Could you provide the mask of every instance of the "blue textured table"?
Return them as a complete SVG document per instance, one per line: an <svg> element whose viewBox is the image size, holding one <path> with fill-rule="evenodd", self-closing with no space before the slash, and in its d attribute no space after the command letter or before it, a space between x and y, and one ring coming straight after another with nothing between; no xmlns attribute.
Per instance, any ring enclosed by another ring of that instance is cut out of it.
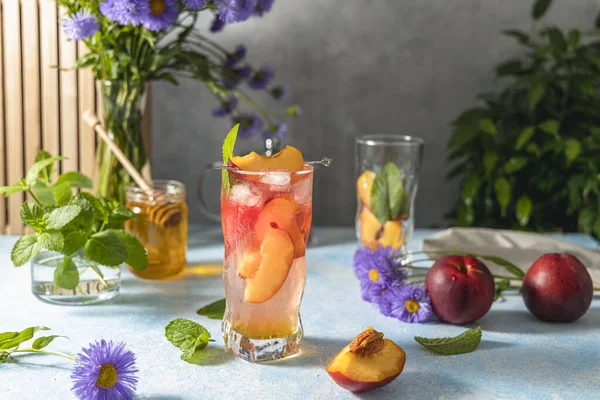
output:
<svg viewBox="0 0 600 400"><path fill-rule="evenodd" d="M30 294L30 274L27 266L16 270L9 261L9 252L15 237L0 237L0 331L16 330L35 325L47 325L56 333L70 336L70 341L58 339L50 345L52 349L73 353L90 341L104 338L125 341L137 355L139 371L138 399L336 399L357 397L367 399L578 399L600 399L600 300L596 298L587 314L577 322L570 324L548 324L537 321L526 310L519 296L507 296L506 301L496 303L480 323L484 330L483 340L478 350L470 354L444 357L431 354L414 342L413 335L435 337L452 336L462 332L464 328L434 322L422 325L402 323L381 315L371 305L360 300L359 285L352 272L352 257L356 246L351 229L316 229L319 244L307 252L307 286L302 307L302 314L306 335L301 356L285 361L263 365L250 364L225 353L220 335L220 322L197 316L195 312L199 306L223 297L220 269L222 250L219 232L191 233L188 274L181 279L164 282L142 281L125 272L121 295L110 303L86 307L61 307L41 303ZM401 376L387 387L355 396L338 387L327 375L325 367L330 358L367 325L372 325L405 349L407 356L406 366ZM0 364L0 399L70 399L70 362L54 356L29 355L22 357L18 363ZM164 338L164 326L177 316L192 319L206 326L217 340L206 349L211 355L210 365L198 366L180 362L179 351ZM580 235L566 235L565 240L589 246L598 246L591 238ZM433 231L417 230L412 245L416 249L424 236Z"/></svg>

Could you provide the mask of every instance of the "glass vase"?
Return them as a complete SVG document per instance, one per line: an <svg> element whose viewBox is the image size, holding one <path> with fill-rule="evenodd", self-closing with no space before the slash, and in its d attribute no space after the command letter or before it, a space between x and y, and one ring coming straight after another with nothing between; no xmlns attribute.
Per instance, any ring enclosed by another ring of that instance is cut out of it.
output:
<svg viewBox="0 0 600 400"><path fill-rule="evenodd" d="M77 253L71 257L77 268L79 275L79 284L73 289L65 289L58 286L54 281L54 275L56 268L64 262L64 254L50 251L43 251L31 261L31 279L32 293L40 300L48 303L62 305L87 305L99 303L112 299L119 293L121 278L120 267L109 267L98 264L90 260L82 253Z"/></svg>
<svg viewBox="0 0 600 400"><path fill-rule="evenodd" d="M138 171L142 171L147 162L142 133L142 121L146 98L146 86L144 82L113 81L105 81L100 83L102 96L103 110L103 125L108 134L124 153ZM97 184L97 194L118 201L125 205L125 190L131 179L127 172L113 155L105 142L99 141L97 158L99 165L99 172Z"/></svg>

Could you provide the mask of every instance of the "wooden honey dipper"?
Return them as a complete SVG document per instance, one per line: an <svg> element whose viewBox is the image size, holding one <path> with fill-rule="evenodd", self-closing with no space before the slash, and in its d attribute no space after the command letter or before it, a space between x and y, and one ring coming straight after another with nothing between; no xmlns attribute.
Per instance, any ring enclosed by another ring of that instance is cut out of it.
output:
<svg viewBox="0 0 600 400"><path fill-rule="evenodd" d="M121 164L127 171L131 177L146 195L153 200L153 204L148 213L148 219L158 225L165 227L173 227L178 225L182 219L181 204L169 201L164 193L157 193L145 180L118 146L108 135L96 115L92 111L88 110L83 113L83 119L98 135L109 148L113 154Z"/></svg>

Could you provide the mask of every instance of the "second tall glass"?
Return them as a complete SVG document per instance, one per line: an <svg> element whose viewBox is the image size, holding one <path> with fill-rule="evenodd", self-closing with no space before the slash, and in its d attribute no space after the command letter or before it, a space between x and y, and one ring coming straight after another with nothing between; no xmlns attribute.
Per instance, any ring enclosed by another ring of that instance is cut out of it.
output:
<svg viewBox="0 0 600 400"><path fill-rule="evenodd" d="M414 202L418 187L418 181L423 154L423 140L417 137L381 134L360 136L356 140L357 213L356 218L356 235L363 245L373 250L382 246L390 246L404 254L408 251L407 247L414 227Z"/></svg>

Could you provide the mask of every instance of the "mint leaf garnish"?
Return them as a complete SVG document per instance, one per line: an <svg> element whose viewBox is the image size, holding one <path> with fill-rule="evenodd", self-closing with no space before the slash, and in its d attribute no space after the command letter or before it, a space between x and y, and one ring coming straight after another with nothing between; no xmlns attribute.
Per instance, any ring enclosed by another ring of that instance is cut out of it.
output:
<svg viewBox="0 0 600 400"><path fill-rule="evenodd" d="M106 230L92 235L87 241L84 247L84 253L89 259L105 266L116 266L126 261L127 257L127 250L119 234L112 230Z"/></svg>
<svg viewBox="0 0 600 400"><path fill-rule="evenodd" d="M192 321L183 318L179 318L171 321L165 328L165 335L168 340L182 351L181 359L184 361L190 362L192 359L195 352L204 348L208 345L211 335L204 327Z"/></svg>
<svg viewBox="0 0 600 400"><path fill-rule="evenodd" d="M20 215L22 220L26 225L31 227L36 230L40 230L44 225L43 217L44 213L43 209L35 203L30 201L25 201L22 206L20 210Z"/></svg>
<svg viewBox="0 0 600 400"><path fill-rule="evenodd" d="M70 257L65 255L64 258L63 263L55 269L54 274L54 281L59 287L70 290L74 289L78 286L79 282L79 273L74 263Z"/></svg>
<svg viewBox="0 0 600 400"><path fill-rule="evenodd" d="M382 224L388 221L400 218L406 211L407 195L403 185L402 178L400 172L395 164L390 162L386 164L376 176L373 185L371 193L371 207L374 215Z"/></svg>
<svg viewBox="0 0 600 400"><path fill-rule="evenodd" d="M384 172L382 171L376 177L373 184L371 195L371 207L374 215L382 224L391 219L391 213L388 200L389 195L386 177Z"/></svg>
<svg viewBox="0 0 600 400"><path fill-rule="evenodd" d="M32 347L33 349L37 349L37 350L41 349L45 347L49 344L55 339L60 337L64 337L66 336L56 335L53 335L49 336L43 336L38 338L33 342Z"/></svg>
<svg viewBox="0 0 600 400"><path fill-rule="evenodd" d="M91 179L87 176L79 172L75 171L71 171L63 174L58 178L54 185L58 185L62 183L69 183L70 187L79 188L86 188L90 189L93 188L93 183Z"/></svg>
<svg viewBox="0 0 600 400"><path fill-rule="evenodd" d="M480 326L476 328L470 329L455 337L431 339L417 336L414 339L420 344L429 350L442 355L454 355L468 353L474 351L479 346L482 335L482 330Z"/></svg>
<svg viewBox="0 0 600 400"><path fill-rule="evenodd" d="M11 259L15 266L21 266L37 255L41 249L41 245L38 243L37 236L33 234L29 234L21 237L15 244L11 252Z"/></svg>
<svg viewBox="0 0 600 400"><path fill-rule="evenodd" d="M126 248L127 252L127 258L125 262L133 268L137 270L143 270L147 268L148 263L148 259L147 254L145 249L135 236L123 230L116 231L121 237Z"/></svg>
<svg viewBox="0 0 600 400"><path fill-rule="evenodd" d="M232 128L227 135L223 143L222 151L223 159L223 165L227 166L228 162L233 156L233 152L236 140L239 127L239 124L235 124ZM222 180L224 189L226 194L229 194L230 187L229 174L227 170L223 168L222 173Z"/></svg>
<svg viewBox="0 0 600 400"><path fill-rule="evenodd" d="M64 242L63 235L59 232L43 232L38 235L37 240L41 247L41 248L54 251L62 251L64 246Z"/></svg>
<svg viewBox="0 0 600 400"><path fill-rule="evenodd" d="M220 299L201 308L197 310L197 314L202 316L206 316L211 319L222 320L225 312L226 304L226 299Z"/></svg>
<svg viewBox="0 0 600 400"><path fill-rule="evenodd" d="M61 229L79 215L81 211L80 207L76 205L68 205L53 209L50 213L45 215L46 229L51 230L59 230Z"/></svg>

